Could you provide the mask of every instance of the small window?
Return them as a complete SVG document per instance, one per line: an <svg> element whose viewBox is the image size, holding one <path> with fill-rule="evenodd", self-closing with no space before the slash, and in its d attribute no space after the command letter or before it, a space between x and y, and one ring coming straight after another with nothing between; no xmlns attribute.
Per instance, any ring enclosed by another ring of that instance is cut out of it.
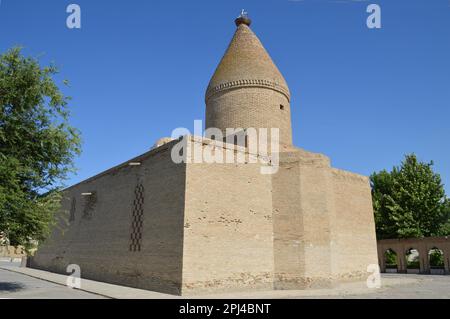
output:
<svg viewBox="0 0 450 319"><path fill-rule="evenodd" d="M280 110L284 110L285 109L284 105L280 104Z"/></svg>

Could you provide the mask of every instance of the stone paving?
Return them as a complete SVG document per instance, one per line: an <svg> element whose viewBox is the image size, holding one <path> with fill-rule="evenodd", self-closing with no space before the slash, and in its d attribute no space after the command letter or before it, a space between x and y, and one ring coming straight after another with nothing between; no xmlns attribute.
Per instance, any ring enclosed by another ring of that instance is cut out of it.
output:
<svg viewBox="0 0 450 319"><path fill-rule="evenodd" d="M371 299L392 298L406 299L421 298L433 299L442 298L450 298L450 276L403 274L382 274L382 287L377 289L370 289L363 283L349 283L343 284L333 289L307 290L292 290L262 291L220 294L200 295L190 298L216 298L231 299L235 298L250 299L257 298L261 299L284 298L294 299L299 298L310 299L314 298L335 299L356 299L367 298ZM68 298L73 299L120 298L161 299L181 298L176 296L138 289L87 280L82 280L81 290L70 289L65 286L66 276L28 268L20 268L18 263L0 262L0 298L34 298L51 299L55 298L62 299Z"/></svg>
<svg viewBox="0 0 450 319"><path fill-rule="evenodd" d="M0 299L6 298L19 299L36 299L34 298L43 299L89 299L106 298L94 294L83 291L71 289L65 286L32 277L22 274L1 269L0 270ZM0 268L4 263L0 263Z"/></svg>

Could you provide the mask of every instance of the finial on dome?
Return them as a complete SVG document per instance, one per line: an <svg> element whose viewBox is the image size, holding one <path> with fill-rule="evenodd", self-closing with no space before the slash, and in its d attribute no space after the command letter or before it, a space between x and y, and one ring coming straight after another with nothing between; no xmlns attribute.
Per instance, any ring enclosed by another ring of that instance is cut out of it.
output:
<svg viewBox="0 0 450 319"><path fill-rule="evenodd" d="M251 20L248 16L248 14L243 8L241 12L241 13L237 19L235 21L236 26L238 26L242 24L244 24L248 26L250 26L252 21Z"/></svg>

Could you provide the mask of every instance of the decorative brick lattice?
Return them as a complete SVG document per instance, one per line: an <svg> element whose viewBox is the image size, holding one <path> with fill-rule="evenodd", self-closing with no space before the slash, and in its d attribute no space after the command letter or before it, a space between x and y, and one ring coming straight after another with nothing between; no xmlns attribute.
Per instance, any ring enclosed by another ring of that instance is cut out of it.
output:
<svg viewBox="0 0 450 319"><path fill-rule="evenodd" d="M76 205L76 198L73 198L71 204L70 214L69 221L71 222L75 221Z"/></svg>
<svg viewBox="0 0 450 319"><path fill-rule="evenodd" d="M134 193L135 197L133 204L132 218L131 231L131 236L130 251L141 251L142 233L143 224L144 204L144 188L142 184L138 184L135 189Z"/></svg>

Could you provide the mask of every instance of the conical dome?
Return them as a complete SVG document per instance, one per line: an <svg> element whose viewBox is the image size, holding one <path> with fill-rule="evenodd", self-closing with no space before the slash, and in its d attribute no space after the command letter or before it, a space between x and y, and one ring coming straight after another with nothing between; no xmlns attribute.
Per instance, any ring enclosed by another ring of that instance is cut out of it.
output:
<svg viewBox="0 0 450 319"><path fill-rule="evenodd" d="M206 104L205 123L205 128L215 128L221 130L226 137L228 129L255 129L261 133L274 129L279 129L279 145L292 145L292 134L290 110L290 93L285 80L265 49L259 40L249 27L251 20L246 16L242 16L235 20L237 29L231 42L216 70L207 88L205 100ZM275 132L272 136L276 136Z"/></svg>
<svg viewBox="0 0 450 319"><path fill-rule="evenodd" d="M268 87L278 91L286 96L289 101L290 95L288 86L285 80L260 41L246 23L240 23L226 52L218 66L208 86L206 94L206 100L212 95L220 91L242 86Z"/></svg>

